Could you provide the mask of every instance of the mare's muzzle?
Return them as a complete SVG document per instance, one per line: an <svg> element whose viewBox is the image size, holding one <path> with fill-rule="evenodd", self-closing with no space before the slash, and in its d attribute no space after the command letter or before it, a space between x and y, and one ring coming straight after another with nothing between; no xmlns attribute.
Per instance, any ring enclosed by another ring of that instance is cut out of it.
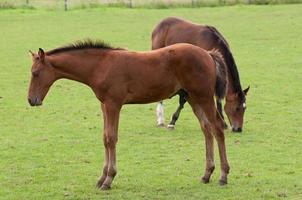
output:
<svg viewBox="0 0 302 200"><path fill-rule="evenodd" d="M242 132L242 128L240 127L237 128L233 127L232 130L234 132Z"/></svg>
<svg viewBox="0 0 302 200"><path fill-rule="evenodd" d="M38 106L42 105L42 101L37 97L33 97L35 98L28 98L28 101L31 106Z"/></svg>

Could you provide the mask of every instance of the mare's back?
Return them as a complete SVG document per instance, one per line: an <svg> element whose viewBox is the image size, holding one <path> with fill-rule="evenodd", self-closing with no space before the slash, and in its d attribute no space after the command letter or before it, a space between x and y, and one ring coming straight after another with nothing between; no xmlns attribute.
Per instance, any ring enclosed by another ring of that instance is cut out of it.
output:
<svg viewBox="0 0 302 200"><path fill-rule="evenodd" d="M152 48L155 49L178 43L187 43L198 46L204 49L209 50L216 48L217 41L217 37L214 32L216 29L213 27L203 25L195 24L191 22L177 18L170 17L165 19L158 24L154 30L152 34Z"/></svg>

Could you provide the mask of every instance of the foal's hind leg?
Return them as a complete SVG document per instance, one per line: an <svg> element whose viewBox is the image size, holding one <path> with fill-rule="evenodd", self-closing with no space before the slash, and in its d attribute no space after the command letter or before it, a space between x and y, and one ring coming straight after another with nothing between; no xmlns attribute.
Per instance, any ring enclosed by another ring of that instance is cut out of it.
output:
<svg viewBox="0 0 302 200"><path fill-rule="evenodd" d="M189 101L194 113L198 119L200 123L200 125L205 137L206 153L206 164L204 176L203 175L202 180L204 183L208 183L213 172L215 168L214 157L214 151L213 138L211 125L208 121L205 114L202 109L202 107L198 104L193 104L193 103Z"/></svg>
<svg viewBox="0 0 302 200"><path fill-rule="evenodd" d="M224 122L223 121L220 117L221 116L217 115L216 121L214 134L218 145L220 158L221 166L221 174L219 182L221 186L227 184L227 177L230 169L227 158L226 151L225 140L223 128L224 128L223 126Z"/></svg>
<svg viewBox="0 0 302 200"><path fill-rule="evenodd" d="M228 184L227 183L227 176L229 172L230 168L228 162L226 153L225 138L224 139L223 121L221 117L217 111L214 105L214 102L210 102L208 103L204 103L203 102L202 107L206 115L214 130L213 132L216 139L218 145L220 158L221 168L221 176L219 181L220 185Z"/></svg>

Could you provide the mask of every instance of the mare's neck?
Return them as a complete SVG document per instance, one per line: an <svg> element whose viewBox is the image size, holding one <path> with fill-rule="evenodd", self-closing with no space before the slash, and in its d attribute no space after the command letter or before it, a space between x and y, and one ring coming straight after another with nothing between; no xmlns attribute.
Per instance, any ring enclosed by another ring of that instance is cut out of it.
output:
<svg viewBox="0 0 302 200"><path fill-rule="evenodd" d="M233 99L233 98L236 93L236 91L234 87L234 81L229 71L229 68L228 70L228 74L227 72L228 76L227 74L228 78L228 83L227 88L226 99Z"/></svg>

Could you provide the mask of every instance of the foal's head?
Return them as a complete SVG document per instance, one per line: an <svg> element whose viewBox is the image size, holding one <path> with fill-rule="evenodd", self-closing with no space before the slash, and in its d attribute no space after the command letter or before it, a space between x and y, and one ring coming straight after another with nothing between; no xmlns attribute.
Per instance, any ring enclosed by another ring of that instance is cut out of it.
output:
<svg viewBox="0 0 302 200"><path fill-rule="evenodd" d="M226 98L226 102L224 108L225 111L228 117L230 123L232 127L232 131L237 132L242 132L243 124L244 113L247 107L246 106L246 98L247 92L248 92L250 87L246 88L246 89L239 93L236 93L231 96Z"/></svg>
<svg viewBox="0 0 302 200"><path fill-rule="evenodd" d="M32 63L33 61L31 72L32 73L28 94L28 101L31 106L37 106L42 105L42 102L48 91L50 87L57 78L57 76L55 70L51 65L47 59L43 50L43 49L39 48L38 54L30 52L32 56Z"/></svg>

